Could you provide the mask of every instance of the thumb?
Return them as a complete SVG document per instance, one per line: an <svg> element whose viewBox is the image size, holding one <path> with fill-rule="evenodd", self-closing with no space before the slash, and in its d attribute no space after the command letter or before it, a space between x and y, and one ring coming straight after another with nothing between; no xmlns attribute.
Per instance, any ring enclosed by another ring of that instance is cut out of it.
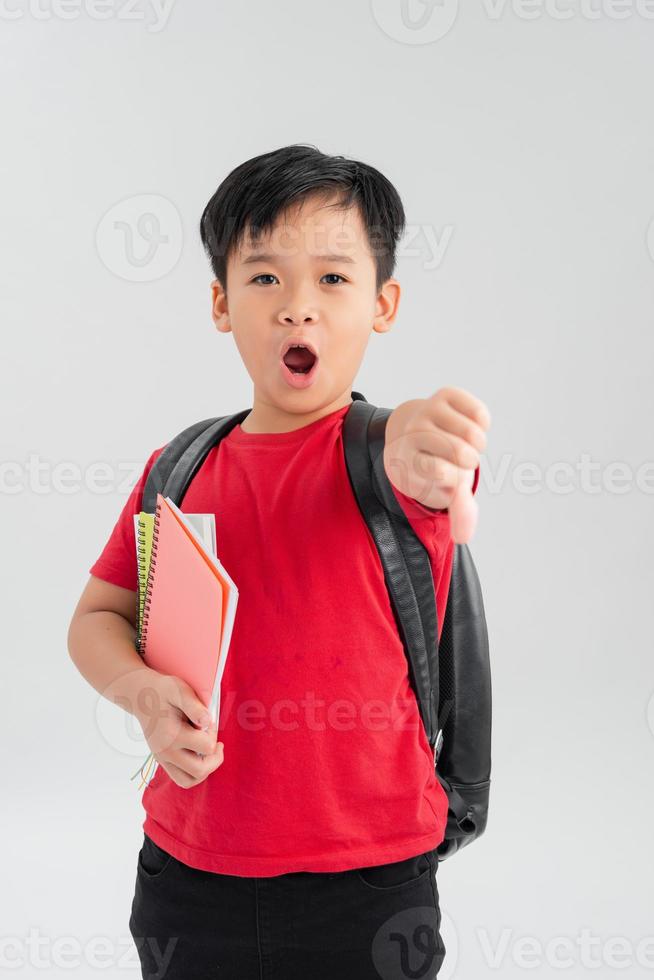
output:
<svg viewBox="0 0 654 980"><path fill-rule="evenodd" d="M467 543L473 536L478 518L478 504L472 493L471 483L466 477L459 481L448 509L450 521L450 529L453 540L458 544Z"/></svg>
<svg viewBox="0 0 654 980"><path fill-rule="evenodd" d="M202 729L209 727L213 722L211 715L204 703L200 700L192 687L185 681L178 677L173 677L174 683L175 695L172 701L175 706L180 708L190 721Z"/></svg>

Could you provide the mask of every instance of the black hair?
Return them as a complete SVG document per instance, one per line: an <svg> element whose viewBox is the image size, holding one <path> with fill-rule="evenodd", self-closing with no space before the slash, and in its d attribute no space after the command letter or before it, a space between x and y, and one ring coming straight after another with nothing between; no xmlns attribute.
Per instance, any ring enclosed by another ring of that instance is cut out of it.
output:
<svg viewBox="0 0 654 980"><path fill-rule="evenodd" d="M255 239L272 230L277 219L288 207L318 193L326 199L339 194L334 206L346 209L353 205L358 207L377 266L376 290L392 275L395 265L397 243L405 228L405 215L400 197L391 182L372 166L338 155L327 155L308 144L292 144L247 160L232 170L219 186L204 209L200 222L200 236L215 277L226 291L227 259L232 250L239 247L247 231Z"/></svg>

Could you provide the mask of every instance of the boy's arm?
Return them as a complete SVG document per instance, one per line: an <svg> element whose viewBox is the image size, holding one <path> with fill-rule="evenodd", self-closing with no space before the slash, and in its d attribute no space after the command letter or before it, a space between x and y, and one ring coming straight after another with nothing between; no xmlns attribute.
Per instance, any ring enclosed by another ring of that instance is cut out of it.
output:
<svg viewBox="0 0 654 980"><path fill-rule="evenodd" d="M101 694L115 701L133 713L139 686L147 682L149 670L135 648L136 629L138 569L133 518L141 509L143 490L152 466L165 447L161 446L152 452L125 503L101 554L90 568L90 577L74 611L68 634L68 647L70 655L81 674Z"/></svg>
<svg viewBox="0 0 654 980"><path fill-rule="evenodd" d="M192 688L180 678L163 674L146 666L135 647L136 623L136 593L92 575L77 604L68 630L68 648L71 658L84 678L104 697L119 705L138 719L152 752L173 781L184 788L195 786L223 763L223 742L216 742L216 729L211 724L211 716Z"/></svg>
<svg viewBox="0 0 654 980"><path fill-rule="evenodd" d="M211 724L210 714L191 686L180 678L162 673L147 666L135 647L136 631L138 572L133 517L141 509L143 488L152 465L164 447L160 447L152 453L125 504L101 554L90 569L90 577L74 611L69 627L67 643L70 656L81 674L99 694L122 707L137 718L154 756L175 782L184 787L195 785L221 764L223 742L216 742L216 729Z"/></svg>
<svg viewBox="0 0 654 980"><path fill-rule="evenodd" d="M146 666L135 648L136 626L136 593L91 575L74 612L69 628L67 641L69 653L78 670L97 692L125 708L128 712L133 713L139 691L154 672Z"/></svg>
<svg viewBox="0 0 654 980"><path fill-rule="evenodd" d="M141 718L154 710L151 704L141 703L140 694L144 689L160 690L163 675L145 664L135 647L136 625L136 592L91 576L77 604L68 630L68 648L70 656L80 672L96 691ZM179 695L179 706L189 719L202 727L211 723L211 717L205 706L188 685L176 678Z"/></svg>

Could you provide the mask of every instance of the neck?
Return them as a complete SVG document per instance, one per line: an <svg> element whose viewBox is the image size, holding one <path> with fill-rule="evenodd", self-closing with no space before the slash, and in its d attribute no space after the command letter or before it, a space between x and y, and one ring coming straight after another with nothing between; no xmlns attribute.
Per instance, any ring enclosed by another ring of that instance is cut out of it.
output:
<svg viewBox="0 0 654 980"><path fill-rule="evenodd" d="M287 412L278 406L260 399L255 392L253 408L241 424L241 429L248 433L279 433L291 431L309 424L339 409L352 402L351 391L349 389L330 403L310 412Z"/></svg>

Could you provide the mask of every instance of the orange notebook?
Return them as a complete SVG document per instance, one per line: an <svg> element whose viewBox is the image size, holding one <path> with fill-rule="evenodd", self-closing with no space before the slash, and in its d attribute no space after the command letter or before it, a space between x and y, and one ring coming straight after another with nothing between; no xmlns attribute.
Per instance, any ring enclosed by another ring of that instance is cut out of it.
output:
<svg viewBox="0 0 654 980"><path fill-rule="evenodd" d="M196 530L172 501L158 493L154 522L153 540L144 606L143 623L139 651L147 665L161 672L177 676L186 681L209 710L215 723L218 719L220 706L220 685L230 640L238 594L238 590L216 556L208 552Z"/></svg>

